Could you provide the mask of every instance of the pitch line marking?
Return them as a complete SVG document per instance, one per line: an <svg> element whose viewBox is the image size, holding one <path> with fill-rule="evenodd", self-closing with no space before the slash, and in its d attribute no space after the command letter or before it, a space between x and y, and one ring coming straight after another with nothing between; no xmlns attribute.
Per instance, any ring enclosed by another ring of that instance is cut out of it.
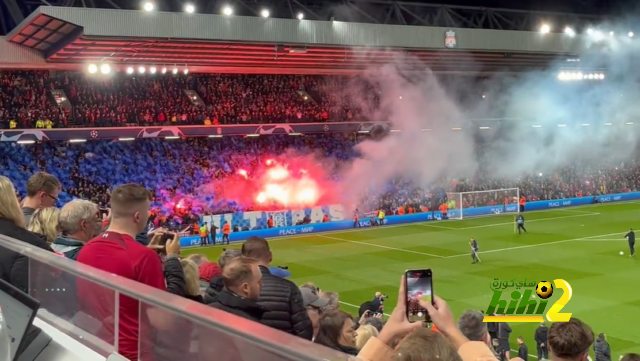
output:
<svg viewBox="0 0 640 361"><path fill-rule="evenodd" d="M425 224L418 224L425 227L429 227L442 228L452 230L463 230L484 228L509 225L513 226L515 222L506 222L502 223L497 223L484 225L464 227L457 228L451 227L446 227L437 225ZM602 213L594 213L590 212L588 213L583 213L575 215L567 216L553 217L536 219L525 221L528 223L532 222L549 221L570 218L583 217L599 215Z"/></svg>
<svg viewBox="0 0 640 361"><path fill-rule="evenodd" d="M427 253L398 248L387 246L370 243L358 241L354 241L336 237L326 236L319 234L312 234L318 237L336 240L344 242L352 243L357 244L381 248L393 250L401 252L417 254L438 258L446 258L445 256Z"/></svg>
<svg viewBox="0 0 640 361"><path fill-rule="evenodd" d="M571 242L576 241L590 241L594 239L594 238L611 236L620 234L618 233L613 233L601 235L568 239L544 243L527 245L512 247L483 251L478 252L478 254L492 253L513 250L530 248L549 245L556 244ZM465 257L469 257L471 253L469 253L441 257L446 259L450 258Z"/></svg>
<svg viewBox="0 0 640 361"><path fill-rule="evenodd" d="M599 215L601 213L594 212L584 211L569 209L559 209L562 211L570 213L587 214L595 215Z"/></svg>

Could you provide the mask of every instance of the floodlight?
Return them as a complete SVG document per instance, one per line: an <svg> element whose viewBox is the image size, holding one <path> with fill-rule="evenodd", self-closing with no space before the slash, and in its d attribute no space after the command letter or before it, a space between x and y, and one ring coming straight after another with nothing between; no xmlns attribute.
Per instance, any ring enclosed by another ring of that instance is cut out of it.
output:
<svg viewBox="0 0 640 361"><path fill-rule="evenodd" d="M134 71L133 67L128 67L126 71L127 73L128 74L132 74Z"/></svg>
<svg viewBox="0 0 640 361"><path fill-rule="evenodd" d="M138 72L141 74L144 74L146 70L145 67L142 66L138 68Z"/></svg>
<svg viewBox="0 0 640 361"><path fill-rule="evenodd" d="M167 72L167 68L165 67L163 67L161 71L162 74L165 74Z"/></svg>
<svg viewBox="0 0 640 361"><path fill-rule="evenodd" d="M100 68L101 73L105 75L110 73L111 69L110 65L108 64L102 64Z"/></svg>
<svg viewBox="0 0 640 361"><path fill-rule="evenodd" d="M265 9L264 8L261 12L261 16L265 18L269 17L270 15L270 14L269 10Z"/></svg>
<svg viewBox="0 0 640 361"><path fill-rule="evenodd" d="M145 11L149 12L154 10L154 4L152 2L148 1L144 3L143 8Z"/></svg>
<svg viewBox="0 0 640 361"><path fill-rule="evenodd" d="M593 35L594 33L594 29L590 28L587 30L587 34L589 35Z"/></svg>
<svg viewBox="0 0 640 361"><path fill-rule="evenodd" d="M178 69L176 68L174 68L172 72L174 75L178 73Z"/></svg>
<svg viewBox="0 0 640 361"><path fill-rule="evenodd" d="M568 27L567 26L564 30L564 33L569 36L572 37L576 36L575 35L575 31L572 28Z"/></svg>
<svg viewBox="0 0 640 361"><path fill-rule="evenodd" d="M297 15L297 19L299 20L303 20L304 18L304 14L302 13L298 13Z"/></svg>
<svg viewBox="0 0 640 361"><path fill-rule="evenodd" d="M94 64L89 64L88 67L88 72L92 74L96 73L98 69L96 65Z"/></svg>
<svg viewBox="0 0 640 361"><path fill-rule="evenodd" d="M149 70L151 74L155 74L157 70L156 67L151 67Z"/></svg>
<svg viewBox="0 0 640 361"><path fill-rule="evenodd" d="M188 68L185 68L183 72L186 76L189 72Z"/></svg>
<svg viewBox="0 0 640 361"><path fill-rule="evenodd" d="M540 29L540 32L544 34L549 33L551 29L550 30L550 26L546 24L543 24Z"/></svg>
<svg viewBox="0 0 640 361"><path fill-rule="evenodd" d="M598 41L602 40L604 36L602 32L595 30L592 35L595 40Z"/></svg>
<svg viewBox="0 0 640 361"><path fill-rule="evenodd" d="M633 37L634 35L634 33L630 31L629 33L628 31L628 37Z"/></svg>
<svg viewBox="0 0 640 361"><path fill-rule="evenodd" d="M186 4L185 7L185 12L190 13L194 13L195 11L195 6L191 4Z"/></svg>
<svg viewBox="0 0 640 361"><path fill-rule="evenodd" d="M223 14L227 16L229 16L233 14L233 10L232 9L230 6L225 6L223 9Z"/></svg>

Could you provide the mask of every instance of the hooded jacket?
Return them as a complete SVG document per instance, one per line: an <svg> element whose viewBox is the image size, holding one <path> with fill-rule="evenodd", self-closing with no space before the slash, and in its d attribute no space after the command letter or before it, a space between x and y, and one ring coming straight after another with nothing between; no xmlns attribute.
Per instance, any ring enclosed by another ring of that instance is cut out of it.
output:
<svg viewBox="0 0 640 361"><path fill-rule="evenodd" d="M67 235L59 235L54 241L51 246L54 251L63 254L66 258L76 261L81 248L86 244L78 240Z"/></svg>
<svg viewBox="0 0 640 361"><path fill-rule="evenodd" d="M217 301L218 294L224 289L224 286L222 276L215 276L217 277L212 277L209 283L209 287L206 289L204 297L204 302L209 305Z"/></svg>

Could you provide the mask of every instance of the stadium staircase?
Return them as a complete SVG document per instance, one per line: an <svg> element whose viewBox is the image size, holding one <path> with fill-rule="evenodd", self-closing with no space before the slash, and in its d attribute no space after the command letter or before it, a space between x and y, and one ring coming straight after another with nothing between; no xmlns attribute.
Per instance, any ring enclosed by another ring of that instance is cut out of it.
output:
<svg viewBox="0 0 640 361"><path fill-rule="evenodd" d="M205 103L204 102L196 91L192 90L184 90L184 94L188 97L192 104L203 107L205 107Z"/></svg>
<svg viewBox="0 0 640 361"><path fill-rule="evenodd" d="M52 103L60 108L64 112L68 114L73 114L73 106L70 101L66 93L63 89L53 89L50 91L52 98ZM67 125L71 127L79 126L77 125L73 116L68 121Z"/></svg>

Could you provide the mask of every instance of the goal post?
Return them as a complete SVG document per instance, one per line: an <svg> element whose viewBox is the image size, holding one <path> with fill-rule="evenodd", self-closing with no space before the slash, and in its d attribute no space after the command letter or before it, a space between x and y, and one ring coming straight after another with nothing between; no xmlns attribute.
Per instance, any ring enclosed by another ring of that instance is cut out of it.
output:
<svg viewBox="0 0 640 361"><path fill-rule="evenodd" d="M510 188L506 189L502 189L468 192L447 192L448 216L449 219L462 219L472 217L511 213L515 214L519 213L519 201L520 195L519 188Z"/></svg>

